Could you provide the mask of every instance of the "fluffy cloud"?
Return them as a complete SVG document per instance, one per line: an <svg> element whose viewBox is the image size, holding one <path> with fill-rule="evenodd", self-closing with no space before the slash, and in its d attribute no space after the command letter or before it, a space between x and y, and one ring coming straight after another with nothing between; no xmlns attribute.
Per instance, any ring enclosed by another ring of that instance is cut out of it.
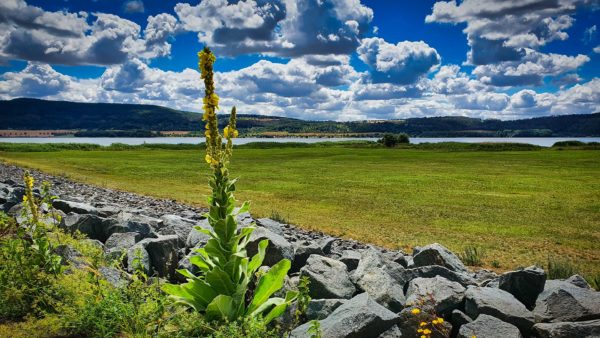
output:
<svg viewBox="0 0 600 338"><path fill-rule="evenodd" d="M540 85L544 77L549 76L555 76L574 71L591 59L585 55L569 56L558 54L545 54L526 48L524 57L519 61L506 61L495 64L483 65L478 66L472 71L483 83L496 86Z"/></svg>
<svg viewBox="0 0 600 338"><path fill-rule="evenodd" d="M430 87L432 92L439 94L451 95L471 93L484 90L484 85L480 82L469 77L465 72L461 72L459 65L446 65L441 67L430 82Z"/></svg>
<svg viewBox="0 0 600 338"><path fill-rule="evenodd" d="M94 13L95 20L88 25L88 13L48 12L38 7L28 5L22 0L11 0L0 3L0 26L4 29L0 35L0 58L5 59L18 59L43 62L53 64L78 65L82 64L107 65L124 63L128 58L137 57L148 59L170 54L170 44L166 41L177 29L176 19L167 13L148 17L148 24L145 31L146 38L141 37L141 27L135 23L112 14Z"/></svg>
<svg viewBox="0 0 600 338"><path fill-rule="evenodd" d="M375 83L385 83L408 84L416 82L419 78L433 69L439 64L441 59L437 51L422 41L415 42L409 41L398 42L396 45L388 43L383 39L379 38L367 38L362 40L361 45L356 49L360 59L371 68L371 80Z"/></svg>
<svg viewBox="0 0 600 338"><path fill-rule="evenodd" d="M72 81L70 77L57 72L48 65L33 63L29 63L23 71L19 72L9 72L2 75L3 80L0 84L0 95L5 98L12 97L28 96L43 97L55 95L69 90Z"/></svg>
<svg viewBox="0 0 600 338"><path fill-rule="evenodd" d="M504 1L488 0L464 0L460 4L454 1L442 1L435 3L431 14L426 17L426 22L455 23L467 23L465 30L471 50L468 56L469 62L478 65L483 65L506 61L515 61L521 59L525 55L523 48L537 49L554 40L564 40L568 38L566 30L572 26L573 19L570 15L576 11L577 7L588 2L587 0L508 0Z"/></svg>
<svg viewBox="0 0 600 338"><path fill-rule="evenodd" d="M298 56L312 54L349 54L358 46L360 39L369 29L369 24L374 16L371 9L361 4L359 0L307 0L289 1L279 0L275 1L257 0L233 1L229 0L205 0L194 6L186 3L180 3L175 6L175 10L184 28L189 31L197 32L200 42L210 45L221 54L236 55L248 53L258 53L282 56Z"/></svg>
<svg viewBox="0 0 600 338"><path fill-rule="evenodd" d="M142 13L145 11L144 4L141 0L129 0L125 2L123 6L123 10L127 13Z"/></svg>

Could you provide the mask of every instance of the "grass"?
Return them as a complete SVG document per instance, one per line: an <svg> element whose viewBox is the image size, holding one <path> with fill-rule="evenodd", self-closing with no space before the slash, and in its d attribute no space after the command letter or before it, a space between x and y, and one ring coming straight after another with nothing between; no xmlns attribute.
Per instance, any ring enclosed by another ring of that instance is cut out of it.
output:
<svg viewBox="0 0 600 338"><path fill-rule="evenodd" d="M251 211L255 216L269 217L273 210L284 211L288 221L303 227L394 248L410 249L414 246L438 242L457 252L463 251L466 242L483 250L494 260L494 265L509 269L546 260L548 256L564 257L578 266L581 273L596 274L600 272L600 256L597 244L600 240L600 150L556 150L550 149L498 151L481 151L461 146L394 149L356 147L351 145L292 148L271 146L266 149L243 147L237 149L232 165L232 175L239 176L238 199L252 201ZM2 160L93 184L202 205L206 199L208 170L205 166L201 149L175 151L156 147L125 150L34 152L0 152Z"/></svg>

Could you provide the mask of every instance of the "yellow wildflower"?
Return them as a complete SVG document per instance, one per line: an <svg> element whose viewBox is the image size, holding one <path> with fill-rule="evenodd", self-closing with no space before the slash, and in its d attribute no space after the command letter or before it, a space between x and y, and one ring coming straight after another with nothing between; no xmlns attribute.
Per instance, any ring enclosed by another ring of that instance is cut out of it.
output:
<svg viewBox="0 0 600 338"><path fill-rule="evenodd" d="M427 325L427 322L422 322L418 325L423 326Z"/></svg>
<svg viewBox="0 0 600 338"><path fill-rule="evenodd" d="M233 134L233 138L237 138L239 133L238 132L237 130L234 130Z"/></svg>
<svg viewBox="0 0 600 338"><path fill-rule="evenodd" d="M432 324L437 324L438 322L437 318L436 320L435 318L432 322Z"/></svg>
<svg viewBox="0 0 600 338"><path fill-rule="evenodd" d="M419 333L423 332L423 329L418 329L417 332Z"/></svg>
<svg viewBox="0 0 600 338"><path fill-rule="evenodd" d="M411 310L411 313L415 315L417 315L421 313L421 310L419 308L415 308Z"/></svg>
<svg viewBox="0 0 600 338"><path fill-rule="evenodd" d="M427 336L423 335L421 335L420 338L427 338Z"/></svg>
<svg viewBox="0 0 600 338"><path fill-rule="evenodd" d="M230 127L228 126L226 126L223 131L223 136L226 138L230 138Z"/></svg>
<svg viewBox="0 0 600 338"><path fill-rule="evenodd" d="M432 331L428 329L426 329L422 332L426 335L428 335L432 333Z"/></svg>
<svg viewBox="0 0 600 338"><path fill-rule="evenodd" d="M206 162L210 164L213 160L212 157L208 154L206 154L205 159Z"/></svg>
<svg viewBox="0 0 600 338"><path fill-rule="evenodd" d="M444 319L442 318L437 318L437 322L438 324L442 324L444 321Z"/></svg>

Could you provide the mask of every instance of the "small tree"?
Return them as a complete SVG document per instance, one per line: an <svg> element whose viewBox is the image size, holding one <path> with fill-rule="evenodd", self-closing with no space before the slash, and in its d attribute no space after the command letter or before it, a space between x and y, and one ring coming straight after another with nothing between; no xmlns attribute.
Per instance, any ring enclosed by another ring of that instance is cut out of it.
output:
<svg viewBox="0 0 600 338"><path fill-rule="evenodd" d="M220 134L216 113L218 109L219 98L215 92L213 77L213 64L216 59L211 50L205 47L198 55L201 74L205 87L205 96L203 102L203 120L207 122L205 126L206 148L205 160L209 165L213 175L208 182L213 192L208 199L209 211L206 216L213 230L207 230L200 227L195 228L211 237L203 248L194 250L199 254L189 260L200 269L199 277L186 270L177 270L188 279L186 283L180 285L168 284L162 289L179 302L187 305L204 314L210 320L223 320L231 321L243 317L261 318L267 323L282 314L286 308L297 296L297 292L288 292L285 298L270 298L273 294L281 288L291 264L287 259L282 260L270 268L267 273L256 276L256 272L263 262L268 244L267 240L261 241L258 246L258 253L250 259L247 255L246 246L255 226L238 229L236 215L248 211L249 205L247 201L235 212L236 200L234 196L236 180L229 177L228 166L233 150L232 141L238 134L236 127L236 108L232 108L229 123ZM249 285L256 285L252 297L248 297Z"/></svg>
<svg viewBox="0 0 600 338"><path fill-rule="evenodd" d="M399 144L406 144L410 143L409 137L407 134L403 133L395 135L390 133L385 133L382 139L381 139L377 141L387 147L394 147L398 145Z"/></svg>

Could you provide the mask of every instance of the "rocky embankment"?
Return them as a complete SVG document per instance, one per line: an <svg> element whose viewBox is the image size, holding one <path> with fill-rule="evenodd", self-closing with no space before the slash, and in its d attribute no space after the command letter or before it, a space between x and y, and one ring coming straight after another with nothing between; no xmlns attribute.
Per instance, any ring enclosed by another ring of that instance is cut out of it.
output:
<svg viewBox="0 0 600 338"><path fill-rule="evenodd" d="M431 337L441 337L444 330L452 337L600 337L600 293L593 290L578 274L566 280L547 280L545 271L535 266L498 275L488 270L473 271L466 267L455 254L438 244L415 248L412 254L384 249L315 232L309 232L269 219L253 219L249 213L239 216L240 226L257 225L247 249L250 255L255 253L260 240L268 238L270 242L265 260L267 266L286 258L293 262L285 287L295 288L300 278L306 276L310 281L310 301L306 314L307 320L319 320L323 337L419 337L420 322L434 319L427 313L435 313L445 320L426 326L432 328ZM33 175L39 183L44 180L53 183L53 193L59 197L53 205L63 216L60 227L68 231L78 230L88 236L90 241L103 248L106 255L123 260L124 266L131 268L134 258L139 261L147 273L174 281L181 280L175 270L184 267L194 271L189 261L194 249L206 244L207 236L195 230L194 226L209 227L208 223L201 216L203 210L171 201L152 198L78 183L33 171ZM24 190L21 183L23 171L18 167L0 164L0 209L17 217ZM128 278L117 270L106 268L101 273L112 283L121 283ZM291 337L309 337L310 323L304 323L292 331ZM77 264L77 254L68 249L63 251L65 258ZM280 319L284 324L290 320L293 307Z"/></svg>

